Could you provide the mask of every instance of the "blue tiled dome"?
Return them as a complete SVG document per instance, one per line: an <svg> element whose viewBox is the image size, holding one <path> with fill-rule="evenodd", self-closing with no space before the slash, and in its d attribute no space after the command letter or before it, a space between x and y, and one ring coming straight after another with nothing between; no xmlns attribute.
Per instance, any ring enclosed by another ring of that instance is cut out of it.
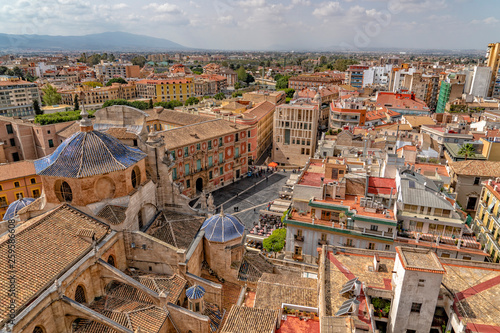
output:
<svg viewBox="0 0 500 333"><path fill-rule="evenodd" d="M18 211L32 203L36 199L32 198L22 198L20 199L15 201L10 204L7 209L4 215L3 220L8 220L14 218L17 214Z"/></svg>
<svg viewBox="0 0 500 333"><path fill-rule="evenodd" d="M199 299L203 297L205 293L205 289L201 286L197 285L194 285L186 290L186 296L187 298L192 300L195 299Z"/></svg>
<svg viewBox="0 0 500 333"><path fill-rule="evenodd" d="M98 131L79 131L64 141L53 153L34 162L37 175L71 178L80 178L103 174L115 171L124 170L147 156L141 150L124 145L120 141L109 135Z"/></svg>
<svg viewBox="0 0 500 333"><path fill-rule="evenodd" d="M203 224L201 229L205 229L205 238L210 241L219 242L226 242L237 238L242 236L244 232L245 227L239 220L239 219L231 215L225 215L222 211L220 215L215 215L205 220Z"/></svg>

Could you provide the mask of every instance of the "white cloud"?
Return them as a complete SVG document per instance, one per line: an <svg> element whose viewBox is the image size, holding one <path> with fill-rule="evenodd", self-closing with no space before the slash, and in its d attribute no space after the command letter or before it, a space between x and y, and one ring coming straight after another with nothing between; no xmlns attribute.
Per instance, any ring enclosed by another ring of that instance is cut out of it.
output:
<svg viewBox="0 0 500 333"><path fill-rule="evenodd" d="M242 7L251 8L257 8L266 5L266 0L243 0L238 2L238 5Z"/></svg>
<svg viewBox="0 0 500 333"><path fill-rule="evenodd" d="M342 8L341 7L340 2L335 2L332 1L328 2L324 2L319 5L312 13L314 15L318 17L325 17L337 14L337 13L341 12Z"/></svg>
<svg viewBox="0 0 500 333"><path fill-rule="evenodd" d="M499 22L499 20L494 17L490 17L480 20L473 20L472 19L471 24L480 24L493 25Z"/></svg>
<svg viewBox="0 0 500 333"><path fill-rule="evenodd" d="M162 13L176 13L180 12L180 9L177 5L168 3L159 4L153 2L143 7L143 9L152 9L157 12Z"/></svg>
<svg viewBox="0 0 500 333"><path fill-rule="evenodd" d="M309 0L292 0L292 5L298 5L309 6L311 5L311 1Z"/></svg>

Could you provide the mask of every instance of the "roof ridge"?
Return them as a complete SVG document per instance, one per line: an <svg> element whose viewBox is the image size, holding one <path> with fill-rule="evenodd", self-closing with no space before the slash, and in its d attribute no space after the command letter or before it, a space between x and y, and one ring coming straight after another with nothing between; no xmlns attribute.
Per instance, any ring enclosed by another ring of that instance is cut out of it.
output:
<svg viewBox="0 0 500 333"><path fill-rule="evenodd" d="M113 160L124 168L126 168L124 164L118 161L105 143L99 135L95 134L96 138L103 144L105 148L111 156ZM99 132L91 132L94 133L101 133Z"/></svg>

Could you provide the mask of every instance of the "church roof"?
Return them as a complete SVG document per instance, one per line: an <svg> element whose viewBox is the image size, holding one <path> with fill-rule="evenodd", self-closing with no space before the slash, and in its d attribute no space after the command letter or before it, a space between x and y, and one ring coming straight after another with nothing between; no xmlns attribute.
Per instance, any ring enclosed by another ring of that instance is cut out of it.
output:
<svg viewBox="0 0 500 333"><path fill-rule="evenodd" d="M14 218L21 209L27 206L36 200L33 198L22 198L20 199L15 201L10 204L7 209L4 215L3 220L8 220Z"/></svg>
<svg viewBox="0 0 500 333"><path fill-rule="evenodd" d="M225 215L222 211L220 215L215 215L205 220L205 221L200 229L205 229L205 238L210 241L219 242L226 242L237 238L242 236L244 232L245 227L239 220L239 219L231 215Z"/></svg>
<svg viewBox="0 0 500 333"><path fill-rule="evenodd" d="M205 293L205 289L201 286L197 285L194 285L186 290L186 297L189 299L199 299L203 297Z"/></svg>
<svg viewBox="0 0 500 333"><path fill-rule="evenodd" d="M123 144L118 140L107 134L96 131L81 131L74 134L66 140L51 154L35 161L35 167L37 175L73 178L80 178L103 174L115 171L124 170L146 157L146 154L138 149L127 146Z"/></svg>

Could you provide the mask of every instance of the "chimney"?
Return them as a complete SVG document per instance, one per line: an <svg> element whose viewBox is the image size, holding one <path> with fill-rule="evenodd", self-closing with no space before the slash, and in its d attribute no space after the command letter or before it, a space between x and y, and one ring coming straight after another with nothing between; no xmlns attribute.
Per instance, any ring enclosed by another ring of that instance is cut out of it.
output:
<svg viewBox="0 0 500 333"><path fill-rule="evenodd" d="M379 270L380 259L378 254L376 254L374 255L373 264L373 268L374 272L378 272Z"/></svg>
<svg viewBox="0 0 500 333"><path fill-rule="evenodd" d="M494 191L497 192L498 192L498 185L495 185L494 187Z"/></svg>
<svg viewBox="0 0 500 333"><path fill-rule="evenodd" d="M360 295L361 291L361 285L362 287L361 281L357 280L355 281L354 290L354 294L357 298Z"/></svg>
<svg viewBox="0 0 500 333"><path fill-rule="evenodd" d="M493 180L489 179L488 178L487 185L491 186L492 185L492 181Z"/></svg>

